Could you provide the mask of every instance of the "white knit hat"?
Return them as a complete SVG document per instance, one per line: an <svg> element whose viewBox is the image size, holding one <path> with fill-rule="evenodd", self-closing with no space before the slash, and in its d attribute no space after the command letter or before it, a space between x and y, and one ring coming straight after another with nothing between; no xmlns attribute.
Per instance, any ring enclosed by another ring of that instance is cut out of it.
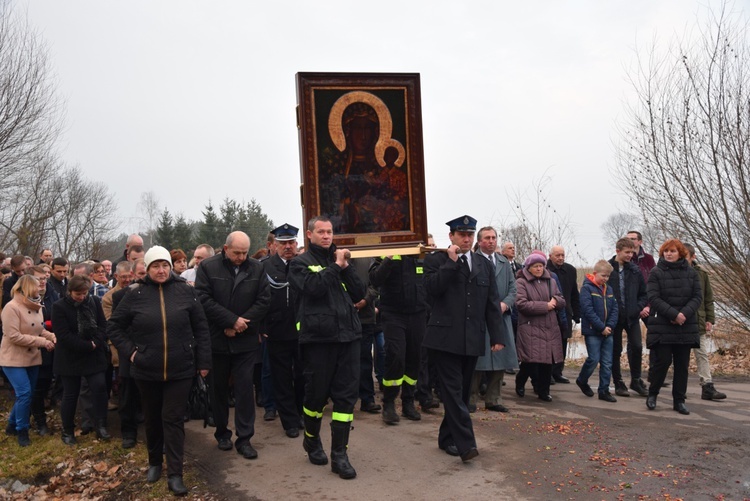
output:
<svg viewBox="0 0 750 501"><path fill-rule="evenodd" d="M146 269L150 266L153 262L162 260L166 261L172 266L171 256L169 252L166 248L159 246L153 246L146 252L144 258Z"/></svg>

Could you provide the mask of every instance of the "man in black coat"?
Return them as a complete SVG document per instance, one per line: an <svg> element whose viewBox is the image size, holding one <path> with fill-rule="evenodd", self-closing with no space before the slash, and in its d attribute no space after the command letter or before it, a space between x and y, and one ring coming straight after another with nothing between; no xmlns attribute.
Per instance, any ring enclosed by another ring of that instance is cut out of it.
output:
<svg viewBox="0 0 750 501"><path fill-rule="evenodd" d="M622 350L622 334L624 330L627 334L627 353L631 376L630 388L643 397L648 397L648 391L641 378L642 372L642 337L639 319L644 313L648 315L646 285L639 267L631 261L635 251L635 245L628 237L619 239L616 243L616 254L608 262L614 267L608 282L618 303L618 321L613 333L613 353L612 376L617 396L629 397L629 392L623 380L620 361Z"/></svg>
<svg viewBox="0 0 750 501"><path fill-rule="evenodd" d="M237 437L234 445L240 455L248 459L257 459L257 452L249 442L254 433L255 407L253 389L253 370L259 347L258 331L260 323L268 311L270 300L269 285L260 262L249 257L250 239L245 233L238 231L229 234L221 253L202 261L197 273L195 286L207 317L211 334L213 366L212 391L212 410L216 427L215 436L220 450L232 450L232 431L227 428L229 411L229 378L233 375L235 388L235 430Z"/></svg>
<svg viewBox="0 0 750 501"><path fill-rule="evenodd" d="M263 323L263 332L265 336L276 408L286 435L291 438L298 438L301 425L302 401L304 393L304 379L299 353L298 334L295 322L296 291L290 287L287 276L290 262L297 254L297 240L298 228L285 224L271 231L275 240L271 243L275 248L275 252L263 261L263 270L268 280L270 288L270 307Z"/></svg>
<svg viewBox="0 0 750 501"><path fill-rule="evenodd" d="M570 264L565 262L565 251L562 246L556 245L551 248L547 265L547 269L558 276L562 290L561 291L566 303L566 320L561 326L561 338L563 354L563 361L558 363L553 366L552 379L557 383L570 383L569 379L563 375L564 361L567 351L568 339L572 338L572 331L573 323L578 324L581 317L580 308L579 291L577 279L577 271L575 267Z"/></svg>
<svg viewBox="0 0 750 501"><path fill-rule="evenodd" d="M483 257L471 252L477 221L469 216L463 216L446 223L450 228L449 237L452 243L446 252L436 252L425 257L424 284L428 295L432 300L432 307L423 344L428 350L430 359L434 360L445 410L445 414L439 430L438 447L450 455L459 456L465 462L475 458L478 453L468 406L472 379L478 356L483 355L485 348L485 326L490 338L491 351L498 351L507 344L506 333L501 327L500 299L491 262Z"/></svg>
<svg viewBox="0 0 750 501"><path fill-rule="evenodd" d="M305 426L303 446L311 463L322 466L329 462L319 437L324 408L330 398L333 404L331 424L331 470L344 479L356 478L356 472L349 461L347 450L354 408L358 395L360 371L360 345L362 329L355 305L365 297L366 290L355 269L347 260L348 249L337 249L333 241L333 225L325 216L316 216L309 221L306 234L310 244L307 251L293 259L290 265L289 282L296 291L299 299L296 317L301 354L306 382L303 410Z"/></svg>

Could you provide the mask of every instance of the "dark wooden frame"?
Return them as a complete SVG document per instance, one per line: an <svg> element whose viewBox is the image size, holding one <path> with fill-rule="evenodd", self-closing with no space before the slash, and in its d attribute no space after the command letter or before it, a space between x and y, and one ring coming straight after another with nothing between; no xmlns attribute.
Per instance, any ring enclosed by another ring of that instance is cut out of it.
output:
<svg viewBox="0 0 750 501"><path fill-rule="evenodd" d="M370 172L387 177L386 169L390 169L399 180L406 174L408 199L388 198L390 184L386 181L382 196L383 204L399 204L391 207L408 207L408 215L404 210L390 209L394 221L400 221L390 226L378 218L361 218L367 225L334 222L334 242L340 247L371 249L415 246L427 240L427 224L419 74L337 73L305 73L296 74L297 102L297 123L299 135L301 174L301 200L305 224L311 218L321 214L324 206L330 209L332 204L339 204L328 212L334 213L334 221L352 221L345 214L360 210L360 200L351 202L353 210L341 200L328 196L322 203L321 194L341 193L339 187L345 185L350 178L349 168L353 154L350 150L344 176L340 158L348 154L338 145L345 144L346 121L344 111L352 104L365 102L374 111L380 128L376 136L378 145L372 147L378 165L371 163ZM390 147L390 157L385 156L380 138L386 139ZM392 125L391 137L384 137L382 123ZM336 232L336 224L348 230ZM338 159L335 167L330 159L334 156ZM388 157L392 161L387 166L383 164ZM376 228L359 232L357 228ZM341 130L331 131L337 124ZM377 195L367 199L380 200ZM370 188L371 192L377 192L378 188ZM366 101L375 95L376 100ZM369 215L378 213L370 210Z"/></svg>

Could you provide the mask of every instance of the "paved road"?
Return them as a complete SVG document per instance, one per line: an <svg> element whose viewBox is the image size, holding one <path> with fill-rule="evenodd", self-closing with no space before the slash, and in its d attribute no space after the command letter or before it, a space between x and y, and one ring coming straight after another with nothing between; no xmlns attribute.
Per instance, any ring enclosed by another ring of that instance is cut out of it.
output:
<svg viewBox="0 0 750 501"><path fill-rule="evenodd" d="M309 463L298 439L286 438L278 420L265 423L259 415L253 444L261 457L248 462L235 452L218 451L211 429L204 430L197 420L187 424L187 456L196 462L218 492L231 499L279 499L304 498L340 500L357 499L573 499L638 498L664 498L665 494L690 499L714 499L720 494L731 500L750 497L750 473L745 453L750 442L750 385L745 381L717 381L717 387L731 397L723 402L700 401L697 379L691 378L687 404L692 414L684 417L673 411L669 389L661 394L656 411L647 411L644 398L632 396L612 404L583 396L574 384L552 386L553 404L542 403L530 392L523 400L512 394L511 386L504 387L505 404L511 408L511 414L490 413L481 409L473 416L480 456L467 465L437 449L436 437L441 415L424 415L421 422L402 421L398 426L385 426L378 415L356 412L350 445L350 458L359 475L348 482L330 472L330 466L315 466ZM330 434L323 432L324 446L330 449ZM324 429L331 418L325 415Z"/></svg>

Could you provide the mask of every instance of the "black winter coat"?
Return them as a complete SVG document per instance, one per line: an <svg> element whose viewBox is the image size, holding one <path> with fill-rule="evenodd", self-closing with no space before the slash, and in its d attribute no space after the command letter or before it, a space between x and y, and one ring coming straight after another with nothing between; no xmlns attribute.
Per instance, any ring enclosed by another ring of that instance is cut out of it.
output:
<svg viewBox="0 0 750 501"><path fill-rule="evenodd" d="M108 335L122 356L128 360L135 351L135 357L130 367L130 377L141 380L156 381L166 381L192 378L198 370L211 369L211 355L210 340L206 318L194 288L188 285L185 280L172 274L164 284L155 283L148 277L130 286L114 310L108 323Z"/></svg>
<svg viewBox="0 0 750 501"><path fill-rule="evenodd" d="M362 329L358 313L354 305L366 296L366 288L351 265L343 269L335 263L335 244L327 249L310 243L308 251L294 258L290 265L289 282L298 294L299 302L296 315L300 344L311 343L343 343L361 339Z"/></svg>
<svg viewBox="0 0 750 501"><path fill-rule="evenodd" d="M436 252L425 257L424 283L426 291L432 298L432 306L425 337L423 343L424 347L464 356L480 356L485 354L486 343L484 325L490 337L490 345L500 344L508 345L508 334L502 326L502 317L498 290L492 263L481 255L472 252L472 268L467 278L460 269L460 261L453 262L445 252Z"/></svg>
<svg viewBox="0 0 750 501"><path fill-rule="evenodd" d="M369 271L369 276L372 286L380 288L380 310L384 312L413 313L426 311L428 307L426 293L424 285L424 260L409 256L394 256L390 258L376 258Z"/></svg>
<svg viewBox="0 0 750 501"><path fill-rule="evenodd" d="M54 303L52 314L52 323L57 340L53 364L53 373L62 376L83 376L105 371L109 363L109 349L106 336L106 326L107 322L98 297L88 296L82 305L77 308L72 299L67 296ZM78 308L90 308L96 320L97 330L83 334L79 333L78 318Z"/></svg>
<svg viewBox="0 0 750 501"><path fill-rule="evenodd" d="M648 303L647 296L646 285L640 270L638 266L631 262L625 263L623 275L625 284L625 299L624 304L621 296L620 283L619 264L613 256L608 262L613 266L613 270L608 281L608 285L617 300L619 324L631 324L639 319L640 313Z"/></svg>
<svg viewBox="0 0 750 501"><path fill-rule="evenodd" d="M567 320L564 326L566 331L563 335L564 338L569 338L573 335L570 326L570 322L580 323L581 319L580 300L577 282L577 271L575 267L568 263L564 262L561 266L557 266L550 260L547 261L547 269L557 275L561 286L561 291L566 303L565 309Z"/></svg>
<svg viewBox="0 0 750 501"><path fill-rule="evenodd" d="M270 306L262 324L262 332L267 335L269 341L290 341L298 339L298 334L295 324L295 310L297 302L297 292L289 285L287 276L289 264L284 262L278 255L273 255L262 262L264 272L269 283L270 293Z"/></svg>
<svg viewBox="0 0 750 501"><path fill-rule="evenodd" d="M268 310L270 303L270 294L268 281L263 271L263 265L255 259L248 258L240 265L238 274L234 274L234 266L222 250L222 253L203 260L197 270L195 287L208 320L212 344L212 353L219 354L245 353L259 348L258 334L260 325ZM224 329L232 328L239 317L250 320L248 329L231 337L225 336Z"/></svg>
<svg viewBox="0 0 750 501"><path fill-rule="evenodd" d="M669 262L660 257L656 267L651 270L648 282L647 290L650 307L650 314L648 323L647 344L649 348L657 344L687 344L693 347L699 347L700 340L697 319L697 312L702 300L702 293L698 275L683 257L675 262ZM680 312L688 319L682 326L672 323Z"/></svg>

